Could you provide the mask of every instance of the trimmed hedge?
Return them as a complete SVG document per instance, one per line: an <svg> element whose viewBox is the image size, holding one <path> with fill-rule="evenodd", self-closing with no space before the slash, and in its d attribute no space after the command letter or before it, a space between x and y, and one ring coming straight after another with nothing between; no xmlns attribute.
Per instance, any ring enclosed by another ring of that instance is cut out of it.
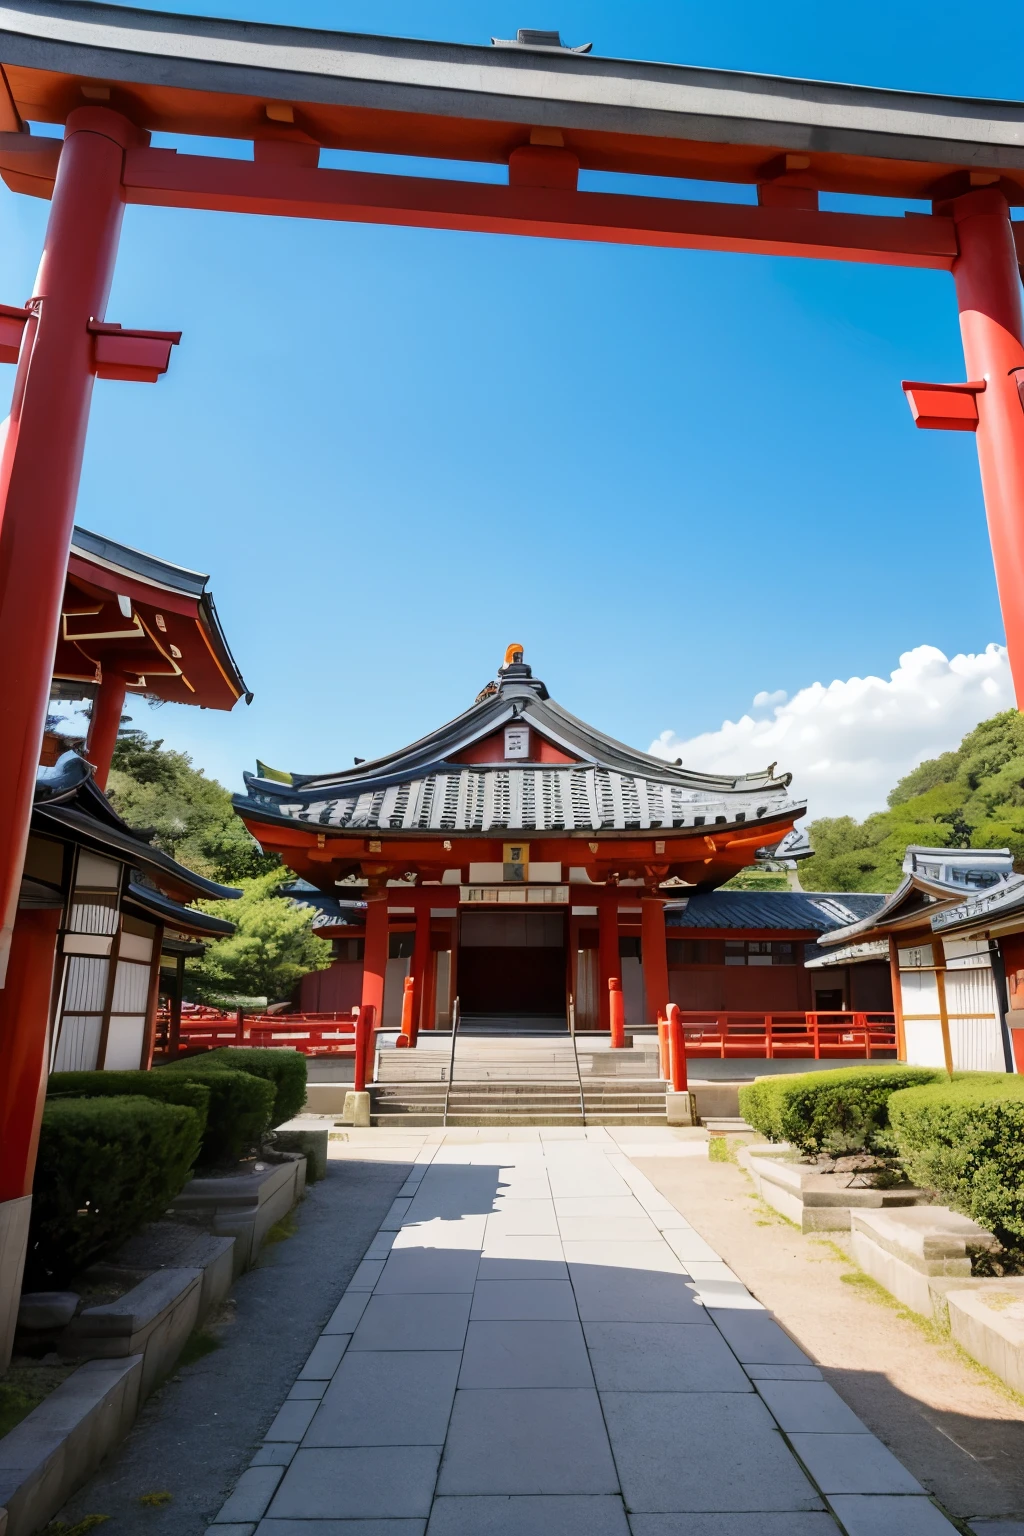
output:
<svg viewBox="0 0 1024 1536"><path fill-rule="evenodd" d="M892 1141L887 1104L894 1092L934 1082L939 1075L935 1069L886 1063L882 1064L759 1079L739 1089L740 1110L746 1121L774 1141L787 1141L805 1153L838 1152L864 1148L873 1151L891 1150Z"/></svg>
<svg viewBox="0 0 1024 1536"><path fill-rule="evenodd" d="M175 1078L171 1079L150 1071L136 1070L95 1070L52 1073L47 1081L47 1101L74 1098L140 1096L188 1106L198 1114L204 1133L207 1125L210 1102L210 1089L197 1081Z"/></svg>
<svg viewBox="0 0 1024 1536"><path fill-rule="evenodd" d="M891 1125L905 1170L915 1184L937 1191L945 1202L993 1232L1006 1247L1019 1248L1024 1244L1024 1080L1011 1074L965 1073L925 1086L905 1089L894 1094L888 1105Z"/></svg>
<svg viewBox="0 0 1024 1536"><path fill-rule="evenodd" d="M275 1097L274 1083L245 1071L229 1069L204 1057L169 1063L158 1069L152 1076L171 1080L180 1079L197 1083L208 1089L210 1096L208 1119L201 1152L201 1162L205 1166L234 1162L251 1146L257 1142L271 1123Z"/></svg>
<svg viewBox="0 0 1024 1536"><path fill-rule="evenodd" d="M60 1287L96 1257L118 1246L147 1222L160 1217L186 1182L199 1151L203 1129L200 1109L143 1096L50 1099L44 1108L35 1178L26 1272L26 1289Z"/></svg>
<svg viewBox="0 0 1024 1536"><path fill-rule="evenodd" d="M275 1100L270 1124L275 1127L298 1115L306 1101L307 1066L305 1055L289 1049L248 1047L224 1047L207 1053L203 1060L236 1070L241 1070L272 1082L275 1089Z"/></svg>

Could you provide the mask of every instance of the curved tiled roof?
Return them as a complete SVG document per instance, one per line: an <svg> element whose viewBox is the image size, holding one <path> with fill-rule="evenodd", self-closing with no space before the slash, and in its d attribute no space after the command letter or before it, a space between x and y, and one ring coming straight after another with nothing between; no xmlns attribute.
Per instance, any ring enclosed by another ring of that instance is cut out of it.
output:
<svg viewBox="0 0 1024 1536"><path fill-rule="evenodd" d="M700 774L631 748L579 720L550 699L545 685L521 662L504 667L495 690L484 694L462 715L404 749L331 775L285 775L286 781L245 774L247 795L235 797L236 810L259 819L296 821L334 830L437 832L668 830L766 822L803 813L803 804L789 797L790 774L775 775L774 765L762 772L733 776ZM573 761L564 763L462 762L457 756L489 739L509 723L527 726Z"/></svg>
<svg viewBox="0 0 1024 1536"><path fill-rule="evenodd" d="M666 920L668 928L745 929L803 929L821 933L830 932L872 916L880 910L886 900L885 895L870 893L829 893L786 891L721 891L698 893L668 906Z"/></svg>

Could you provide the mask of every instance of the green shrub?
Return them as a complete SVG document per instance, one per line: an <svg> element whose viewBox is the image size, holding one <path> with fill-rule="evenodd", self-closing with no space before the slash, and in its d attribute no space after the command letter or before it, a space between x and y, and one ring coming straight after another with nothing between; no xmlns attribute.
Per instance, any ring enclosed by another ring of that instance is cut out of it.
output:
<svg viewBox="0 0 1024 1536"><path fill-rule="evenodd" d="M241 1070L272 1082L275 1089L275 1099L270 1125L277 1126L291 1119L302 1110L306 1097L307 1066L305 1057L297 1051L280 1048L224 1047L208 1053L204 1060L235 1070Z"/></svg>
<svg viewBox="0 0 1024 1536"><path fill-rule="evenodd" d="M782 1140L779 1124L780 1097L778 1091L784 1080L774 1076L758 1078L751 1083L741 1086L738 1093L740 1113L744 1120L771 1140Z"/></svg>
<svg viewBox="0 0 1024 1536"><path fill-rule="evenodd" d="M210 1104L210 1089L197 1081L142 1070L96 1070L52 1073L47 1082L47 1100L74 1098L141 1096L184 1105L195 1110L205 1132Z"/></svg>
<svg viewBox="0 0 1024 1536"><path fill-rule="evenodd" d="M927 1086L908 1088L893 1095L889 1105L891 1126L906 1173L916 1185L935 1190L948 1205L966 1214L991 1231L1009 1248L1024 1247L1024 1081L1015 1075L957 1073L952 1082L944 1079Z"/></svg>
<svg viewBox="0 0 1024 1536"><path fill-rule="evenodd" d="M167 1064L157 1069L155 1076L195 1081L210 1090L210 1101L207 1124L201 1151L201 1162L205 1166L234 1162L251 1146L258 1141L271 1122L275 1096L273 1083L248 1072L230 1069L205 1055Z"/></svg>
<svg viewBox="0 0 1024 1536"><path fill-rule="evenodd" d="M936 1081L935 1069L886 1063L755 1080L755 1084L740 1089L740 1109L749 1123L773 1140L784 1140L808 1154L826 1151L839 1152L864 1148L874 1151L890 1150L892 1143L887 1108L891 1095L896 1091Z"/></svg>
<svg viewBox="0 0 1024 1536"><path fill-rule="evenodd" d="M26 1279L27 1289L61 1286L96 1257L117 1247L148 1221L158 1218L185 1184L197 1156L202 1138L202 1118L200 1110L148 1096L48 1099L44 1109L35 1177Z"/></svg>

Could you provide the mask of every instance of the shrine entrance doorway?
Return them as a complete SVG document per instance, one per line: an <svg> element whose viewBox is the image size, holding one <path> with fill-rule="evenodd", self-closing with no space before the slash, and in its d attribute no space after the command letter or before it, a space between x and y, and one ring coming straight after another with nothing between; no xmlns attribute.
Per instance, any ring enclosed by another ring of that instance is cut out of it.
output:
<svg viewBox="0 0 1024 1536"><path fill-rule="evenodd" d="M460 915L457 986L464 1026L501 1032L513 1024L518 1029L567 1029L566 915L563 910L536 912L509 910L464 912Z"/></svg>

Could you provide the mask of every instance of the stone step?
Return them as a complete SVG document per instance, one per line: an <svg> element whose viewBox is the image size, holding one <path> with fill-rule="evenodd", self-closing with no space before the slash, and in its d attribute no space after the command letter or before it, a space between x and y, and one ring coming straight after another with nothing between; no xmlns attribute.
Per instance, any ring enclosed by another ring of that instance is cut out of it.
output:
<svg viewBox="0 0 1024 1536"><path fill-rule="evenodd" d="M584 1123L583 1117L579 1112L574 1116L552 1112L548 1114L515 1114L491 1113L483 1115L457 1114L450 1112L447 1119L447 1126L467 1128L493 1126L577 1126L582 1127Z"/></svg>

